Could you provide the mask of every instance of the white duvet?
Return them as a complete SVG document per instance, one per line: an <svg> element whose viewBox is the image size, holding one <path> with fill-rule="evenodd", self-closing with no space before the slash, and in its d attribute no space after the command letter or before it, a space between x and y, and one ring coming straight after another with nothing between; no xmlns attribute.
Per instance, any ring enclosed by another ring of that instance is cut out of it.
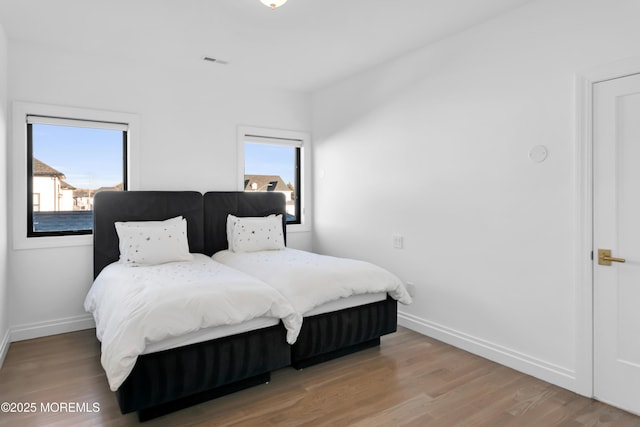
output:
<svg viewBox="0 0 640 427"><path fill-rule="evenodd" d="M258 278L280 291L291 303L298 313L303 314L324 303L360 294L386 292L393 298L404 304L410 304L412 300L401 280L390 272L376 265L363 261L327 256L289 248L282 250L276 250L240 253L236 253L226 250L214 254L213 259Z"/></svg>
<svg viewBox="0 0 640 427"><path fill-rule="evenodd" d="M281 318L287 330L287 342L295 342L302 323L301 317L281 294L257 279L222 265L201 254L195 254L192 261L176 262L152 266L130 267L117 262L106 267L95 280L85 300L85 309L93 314L96 324L96 334L102 345L101 361L112 391L117 390L132 370L139 355L143 353L147 344L209 327L237 324L259 317Z"/></svg>

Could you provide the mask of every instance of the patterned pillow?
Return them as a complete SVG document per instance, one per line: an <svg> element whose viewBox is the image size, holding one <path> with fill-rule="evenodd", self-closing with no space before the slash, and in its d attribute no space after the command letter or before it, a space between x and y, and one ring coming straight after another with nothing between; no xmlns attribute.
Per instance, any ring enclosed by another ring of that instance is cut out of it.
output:
<svg viewBox="0 0 640 427"><path fill-rule="evenodd" d="M233 252L251 252L269 250L280 250L285 248L284 237L282 226L282 214L263 217L237 217L232 215L228 215L227 220L227 234L229 249Z"/></svg>
<svg viewBox="0 0 640 427"><path fill-rule="evenodd" d="M153 265L177 261L187 261L192 259L189 249L187 235L187 222L182 216L162 221L116 222L115 227L119 238L120 262L130 266Z"/></svg>

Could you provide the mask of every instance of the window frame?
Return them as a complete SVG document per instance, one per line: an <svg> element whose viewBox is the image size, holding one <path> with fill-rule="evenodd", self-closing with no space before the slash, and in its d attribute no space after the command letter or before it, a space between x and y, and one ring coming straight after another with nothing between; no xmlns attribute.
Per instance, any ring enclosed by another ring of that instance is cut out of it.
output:
<svg viewBox="0 0 640 427"><path fill-rule="evenodd" d="M247 126L238 126L237 148L238 168L237 174L238 178L238 191L244 191L245 184L245 167L244 146L245 142L297 147L298 159L299 166L297 171L299 184L299 196L296 201L299 222L287 224L287 232L303 232L311 230L310 190L311 186L310 175L310 155L311 151L309 134L305 132Z"/></svg>
<svg viewBox="0 0 640 427"><path fill-rule="evenodd" d="M48 117L32 115L27 115L27 130L27 237L66 236L92 234L94 230L90 229L43 231L33 231L34 218L33 185L33 124L45 124L65 126L79 128L108 129L122 132L122 160L123 174L122 179L123 187L123 191L128 190L128 182L127 178L128 172L127 162L128 128L129 124L90 120L79 120L68 118Z"/></svg>
<svg viewBox="0 0 640 427"><path fill-rule="evenodd" d="M127 141L124 162L129 190L138 188L139 177L130 166L138 160L138 148L136 143L139 132L139 118L136 114L24 102L17 101L12 104L12 128L13 140L10 146L12 162L9 168L13 205L11 215L13 248L17 250L75 246L88 246L93 244L93 233L82 233L29 236L28 228L28 211L33 202L29 203L28 198L28 162L30 158L28 150L27 116L39 116L84 121L127 124Z"/></svg>

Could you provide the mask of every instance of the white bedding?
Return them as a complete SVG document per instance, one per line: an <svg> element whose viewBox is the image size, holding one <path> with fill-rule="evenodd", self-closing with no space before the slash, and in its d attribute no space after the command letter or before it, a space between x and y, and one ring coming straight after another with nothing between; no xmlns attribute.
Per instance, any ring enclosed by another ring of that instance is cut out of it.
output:
<svg viewBox="0 0 640 427"><path fill-rule="evenodd" d="M364 261L320 255L304 251L287 248L286 249L243 253L236 253L226 250L213 254L213 259L258 278L280 291L291 303L298 313L304 314L323 304L355 295L386 292L393 298L404 304L411 304L411 298L400 279L385 269Z"/></svg>
<svg viewBox="0 0 640 427"><path fill-rule="evenodd" d="M301 316L282 295L259 280L220 264L201 254L194 254L193 261L175 262L152 266L130 267L118 262L108 265L96 278L85 300L85 309L93 314L96 324L96 334L102 345L101 361L112 390L117 390L132 370L138 356L144 352L147 344L190 333L206 327L238 324L255 318L266 317L282 319L287 331L287 342L295 342L302 323Z"/></svg>

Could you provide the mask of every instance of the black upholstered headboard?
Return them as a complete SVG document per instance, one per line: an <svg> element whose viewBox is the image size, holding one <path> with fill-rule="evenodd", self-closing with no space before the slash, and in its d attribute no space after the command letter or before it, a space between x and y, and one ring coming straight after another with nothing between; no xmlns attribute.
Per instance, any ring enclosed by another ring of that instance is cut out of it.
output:
<svg viewBox="0 0 640 427"><path fill-rule="evenodd" d="M239 217L260 216L266 216L272 214L283 214L283 229L286 240L286 201L283 193L275 192L206 192L204 196L204 209L205 253L209 255L228 248L226 229L227 214L231 214Z"/></svg>
<svg viewBox="0 0 640 427"><path fill-rule="evenodd" d="M118 221L142 221L163 220L181 215L187 219L187 232L190 251L194 253L203 253L210 256L219 251L228 248L226 232L226 220L228 214L243 217L283 214L283 229L286 237L286 202L283 194L276 192L208 192L203 194L193 191L104 191L96 194L94 198L94 278L107 265L119 259L119 242L114 223Z"/></svg>
<svg viewBox="0 0 640 427"><path fill-rule="evenodd" d="M182 215L187 221L187 233L191 252L204 252L203 203L202 194L194 191L104 191L96 194L94 198L94 228L93 232L94 248L94 278L107 265L119 259L119 242L114 223L118 221L129 221L162 220Z"/></svg>

